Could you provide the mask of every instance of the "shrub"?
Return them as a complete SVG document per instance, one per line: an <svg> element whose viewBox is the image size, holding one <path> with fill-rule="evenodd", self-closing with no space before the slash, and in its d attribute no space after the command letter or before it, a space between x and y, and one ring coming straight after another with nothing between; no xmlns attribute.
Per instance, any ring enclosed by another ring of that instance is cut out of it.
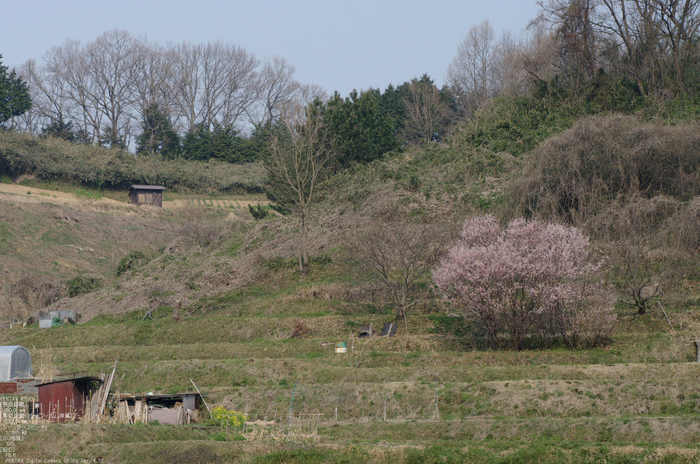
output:
<svg viewBox="0 0 700 464"><path fill-rule="evenodd" d="M517 157L535 148L544 140L570 127L575 119L581 111L578 105L570 105L552 102L546 99L518 97L514 98L498 98L478 110L472 119L455 127L451 143L455 148L480 147L490 150L495 153L506 152L513 156Z"/></svg>
<svg viewBox="0 0 700 464"><path fill-rule="evenodd" d="M21 300L24 304L24 308L14 307L11 305L3 311L4 315L14 318L26 319L29 315L29 310L48 306L59 299L63 295L65 290L64 286L47 280L45 276L35 275L26 275L15 282L11 284L7 291L7 295L13 295ZM12 310L7 313L7 309Z"/></svg>
<svg viewBox="0 0 700 464"><path fill-rule="evenodd" d="M589 239L577 228L520 219L511 221L504 230L495 218L489 215L465 220L461 234L461 238L433 272L434 284L447 295L462 305L466 317L485 328L493 348L501 348L504 333L512 349L523 349L528 339L538 337L543 344L550 345L558 338L571 346L598 345L614 330L613 300L608 289L601 284L598 275L600 265L589 262Z"/></svg>
<svg viewBox="0 0 700 464"><path fill-rule="evenodd" d="M74 297L85 294L89 293L100 288L102 284L100 279L93 277L88 277L78 276L72 279L71 279L66 282L68 290L69 297Z"/></svg>
<svg viewBox="0 0 700 464"><path fill-rule="evenodd" d="M304 338L310 334L311 330L306 322L298 318L294 318L292 322L292 328L290 336L292 338Z"/></svg>
<svg viewBox="0 0 700 464"><path fill-rule="evenodd" d="M243 427L248 418L245 413L229 410L222 406L217 406L211 409L211 415L213 420L219 425L227 427Z"/></svg>
<svg viewBox="0 0 700 464"><path fill-rule="evenodd" d="M255 208L251 205L249 205L249 210L254 219L259 220L263 219L269 215L268 211L259 205L258 204Z"/></svg>
<svg viewBox="0 0 700 464"><path fill-rule="evenodd" d="M127 271L144 265L148 263L151 259L150 255L142 251L138 250L134 250L124 257L118 264L116 273L119 277Z"/></svg>
<svg viewBox="0 0 700 464"><path fill-rule="evenodd" d="M664 125L642 121L636 117L615 115L611 116L595 116L578 121L571 129L546 141L527 159L524 176L520 176L511 186L510 193L513 198L519 199L521 212L577 224L585 224L609 205L617 210L620 205L612 203L638 202L638 198L650 199L659 195L687 202L700 192L700 178L696 175L700 164L698 153L700 137L695 124Z"/></svg>

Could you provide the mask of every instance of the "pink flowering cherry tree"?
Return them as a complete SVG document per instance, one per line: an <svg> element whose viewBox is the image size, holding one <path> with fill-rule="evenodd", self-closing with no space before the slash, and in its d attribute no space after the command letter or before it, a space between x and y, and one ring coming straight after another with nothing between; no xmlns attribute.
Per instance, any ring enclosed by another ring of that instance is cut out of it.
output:
<svg viewBox="0 0 700 464"><path fill-rule="evenodd" d="M512 220L504 229L493 215L466 219L459 240L440 262L432 274L435 286L461 307L465 317L486 329L492 348L502 348L506 341L514 350L525 349L528 339L534 339L547 346L559 338L570 346L597 345L606 339L614 329L616 320L613 310L614 299L599 275L601 264L591 262L589 254L589 240L578 228L521 219Z"/></svg>

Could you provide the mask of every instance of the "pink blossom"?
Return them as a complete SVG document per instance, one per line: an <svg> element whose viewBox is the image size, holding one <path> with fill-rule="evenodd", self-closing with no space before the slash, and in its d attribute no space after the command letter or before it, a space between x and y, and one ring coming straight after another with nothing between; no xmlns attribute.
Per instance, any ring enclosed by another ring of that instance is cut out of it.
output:
<svg viewBox="0 0 700 464"><path fill-rule="evenodd" d="M613 330L615 323L610 295L599 276L600 264L589 262L589 240L578 228L521 219L512 220L504 230L492 215L466 219L461 234L461 238L442 260L432 274L435 285L445 294L460 304L468 318L484 327L494 347L501 347L504 336L509 339L512 349L523 349L528 339L537 335L544 343L550 343L558 337L570 344L599 344Z"/></svg>

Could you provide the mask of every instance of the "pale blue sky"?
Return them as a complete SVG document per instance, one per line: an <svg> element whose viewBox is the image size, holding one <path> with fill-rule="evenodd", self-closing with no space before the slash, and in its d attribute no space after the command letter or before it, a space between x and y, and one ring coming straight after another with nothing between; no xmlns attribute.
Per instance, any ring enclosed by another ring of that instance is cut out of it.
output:
<svg viewBox="0 0 700 464"><path fill-rule="evenodd" d="M136 36L145 36L159 43L188 41L200 44L219 39L240 45L260 58L280 55L297 68L296 79L302 83L319 85L330 93L337 89L344 97L353 89L379 88L383 90L391 83L396 85L427 72L441 87L447 67L455 56L457 47L469 28L488 19L496 31L507 29L515 33L520 33L539 11L535 0L422 0L364 0L342 1L299 0L293 1L259 0L255 1L169 0L121 0L117 2L97 0L24 0L5 2L0 13L0 51L5 65L17 67L29 59L40 60L45 52L69 38L87 42L112 29L123 29Z"/></svg>

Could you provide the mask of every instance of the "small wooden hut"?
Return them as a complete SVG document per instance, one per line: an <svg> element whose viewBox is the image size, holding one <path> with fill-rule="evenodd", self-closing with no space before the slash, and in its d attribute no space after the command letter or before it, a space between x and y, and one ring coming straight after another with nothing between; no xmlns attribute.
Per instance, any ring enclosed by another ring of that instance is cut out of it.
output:
<svg viewBox="0 0 700 464"><path fill-rule="evenodd" d="M161 186L147 185L131 185L129 192L130 192L130 203L138 205L149 205L158 207L162 207L163 191L167 189Z"/></svg>

